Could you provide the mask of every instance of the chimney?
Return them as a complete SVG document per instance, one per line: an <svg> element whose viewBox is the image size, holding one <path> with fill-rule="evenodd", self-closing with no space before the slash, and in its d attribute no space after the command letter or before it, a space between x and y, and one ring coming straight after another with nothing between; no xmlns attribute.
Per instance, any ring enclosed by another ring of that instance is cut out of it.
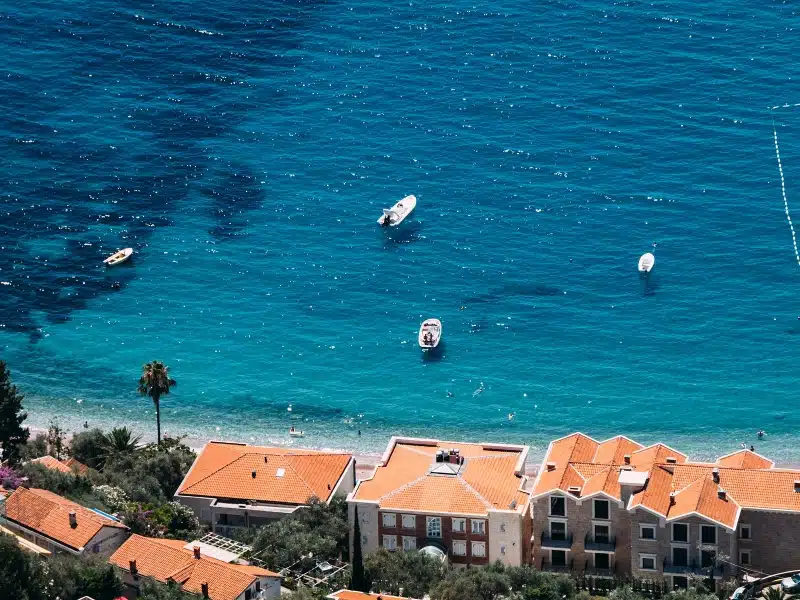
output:
<svg viewBox="0 0 800 600"><path fill-rule="evenodd" d="M196 559L200 559L201 557L201 550L200 546L196 545L194 547L193 545L193 550L194 558Z"/></svg>
<svg viewBox="0 0 800 600"><path fill-rule="evenodd" d="M75 528L77 527L77 519L76 512L72 510L70 511L69 512L69 521L70 527L74 529Z"/></svg>
<svg viewBox="0 0 800 600"><path fill-rule="evenodd" d="M138 571L137 567L136 560L130 560L129 564L130 572L134 579L138 579Z"/></svg>
<svg viewBox="0 0 800 600"><path fill-rule="evenodd" d="M201 586L201 593L203 598L209 598L209 587L208 583L202 583Z"/></svg>
<svg viewBox="0 0 800 600"><path fill-rule="evenodd" d="M266 455L265 454L264 459L265 464L268 463L268 456Z"/></svg>
<svg viewBox="0 0 800 600"><path fill-rule="evenodd" d="M547 461L546 466L547 471L554 471L556 468L556 463L554 462L548 462Z"/></svg>
<svg viewBox="0 0 800 600"><path fill-rule="evenodd" d="M720 476L719 469L715 467L712 471L712 475L713 481L718 484L720 480Z"/></svg>
<svg viewBox="0 0 800 600"><path fill-rule="evenodd" d="M675 492L673 491L671 492L670 493L670 499L669 501L671 506L675 505Z"/></svg>
<svg viewBox="0 0 800 600"><path fill-rule="evenodd" d="M256 478L256 470L252 470L251 474L254 479Z"/></svg>
<svg viewBox="0 0 800 600"><path fill-rule="evenodd" d="M624 464L629 465L631 462L631 455L629 454L627 454L623 456Z"/></svg>
<svg viewBox="0 0 800 600"><path fill-rule="evenodd" d="M718 491L718 495L719 499L724 500L726 500L726 491L723 489L719 489Z"/></svg>
<svg viewBox="0 0 800 600"><path fill-rule="evenodd" d="M667 456L665 460L666 463L669 464L675 464L677 463L677 459L675 457L671 456Z"/></svg>
<svg viewBox="0 0 800 600"><path fill-rule="evenodd" d="M794 491L796 492L800 492L800 480L794 480Z"/></svg>

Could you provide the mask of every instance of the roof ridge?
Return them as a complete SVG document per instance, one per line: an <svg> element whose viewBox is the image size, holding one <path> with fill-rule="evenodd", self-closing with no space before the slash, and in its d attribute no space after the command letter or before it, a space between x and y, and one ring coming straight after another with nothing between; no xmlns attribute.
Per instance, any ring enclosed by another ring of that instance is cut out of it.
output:
<svg viewBox="0 0 800 600"><path fill-rule="evenodd" d="M100 526L120 526L124 527L124 525L99 514L92 509L84 506L67 498L58 495L53 492L39 488L20 488L26 490L31 493L39 499L48 503L52 506L51 510L55 510L68 509L73 510L73 506L81 510L91 521ZM38 494L37 491L44 491L59 497L69 503L69 507L44 495Z"/></svg>
<svg viewBox="0 0 800 600"><path fill-rule="evenodd" d="M494 509L494 505L493 505L481 494L474 487L464 480L464 478L460 476L457 476L457 480L459 480L466 489L474 494L479 500L483 502L485 506L489 509Z"/></svg>
<svg viewBox="0 0 800 600"><path fill-rule="evenodd" d="M397 494L404 491L422 481L428 477L429 473L425 472L419 477L410 482L403 485L378 498L379 503L384 500L388 499Z"/></svg>
<svg viewBox="0 0 800 600"><path fill-rule="evenodd" d="M298 478L307 489L308 489L312 496L316 496L316 492L308 483L305 479L297 470L292 463L294 461L288 461L287 465Z"/></svg>
<svg viewBox="0 0 800 600"><path fill-rule="evenodd" d="M246 456L251 453L243 453L237 457L221 466L207 475L199 479L190 485L180 491L183 493L187 491L210 478L231 465L240 460ZM200 458L198 457L195 462Z"/></svg>

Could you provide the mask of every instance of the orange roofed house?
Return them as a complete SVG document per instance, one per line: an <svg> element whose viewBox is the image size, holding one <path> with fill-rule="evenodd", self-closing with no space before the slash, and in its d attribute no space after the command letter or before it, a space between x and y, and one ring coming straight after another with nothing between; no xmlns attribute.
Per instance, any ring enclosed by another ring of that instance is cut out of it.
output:
<svg viewBox="0 0 800 600"><path fill-rule="evenodd" d="M89 509L46 490L31 488L18 488L5 499L2 508L3 525L26 540L52 552L59 552L81 555L87 553L107 555L114 551L128 537L128 528L119 521L101 512Z"/></svg>
<svg viewBox="0 0 800 600"><path fill-rule="evenodd" d="M176 582L184 591L215 600L262 600L279 597L281 580L278 574L258 567L230 562L235 556L226 557L227 552L198 542L188 543L178 540L145 537L133 534L110 558L109 562L124 571L123 580L128 587L138 592L142 577L150 577L163 583ZM205 552L216 554L218 559Z"/></svg>
<svg viewBox="0 0 800 600"><path fill-rule="evenodd" d="M65 473L69 473L87 476L89 469L87 466L78 461L72 457L65 461L61 461L49 455L47 455L28 461L33 464L39 464L50 470L54 470Z"/></svg>
<svg viewBox="0 0 800 600"><path fill-rule="evenodd" d="M311 496L328 503L335 497L345 497L355 487L355 461L350 454L319 452L299 449L260 447L237 443L212 441L206 444L176 492L175 500L193 509L201 521L212 525L215 532L224 535L231 535L238 529L257 527L285 516L306 505Z"/></svg>
<svg viewBox="0 0 800 600"><path fill-rule="evenodd" d="M722 457L714 463L692 462L682 453L662 444L644 446L622 436L599 442L578 432L551 443L533 488L535 566L547 570L563 570L592 575L666 579L671 586L686 587L692 577L713 577L718 580L747 571L774 573L797 567L800 562L800 471L774 468L773 462L747 449Z"/></svg>
<svg viewBox="0 0 800 600"><path fill-rule="evenodd" d="M530 561L531 533L530 495L524 488L528 478L524 475L528 446L461 443L422 439L393 437L379 464L370 478L360 482L348 499L351 525L357 508L362 550L365 554L382 547L390 551L420 549L449 559L451 563L458 565L484 565L499 560L509 565L521 565Z"/></svg>

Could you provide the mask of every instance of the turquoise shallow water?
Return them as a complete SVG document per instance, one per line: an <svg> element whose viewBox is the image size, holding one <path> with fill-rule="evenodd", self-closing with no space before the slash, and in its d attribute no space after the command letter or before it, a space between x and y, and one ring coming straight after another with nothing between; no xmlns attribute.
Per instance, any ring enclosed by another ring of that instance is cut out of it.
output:
<svg viewBox="0 0 800 600"><path fill-rule="evenodd" d="M796 10L782 2L557 2L451 3L309 2L43 2L28 5L0 1L2 188L0 209L0 352L28 397L32 424L43 426L56 414L68 425L126 423L152 436L153 409L133 392L142 362L166 360L180 386L164 401L163 426L168 432L286 444L291 422L307 431L307 445L378 452L392 433L525 442L540 456L550 439L579 429L600 438L622 432L643 442L662 440L704 458L736 449L742 440L784 463L800 462L796 431L800 275L782 202L772 136L772 116L778 130L790 208L800 179L800 111L766 107L799 101ZM374 225L381 208L411 192L419 198L413 218L389 233ZM440 356L424 358L416 346L416 327L429 315L443 320L445 343ZM99 261L125 245L137 249L132 262L107 272ZM657 267L647 281L639 278L635 261L657 241Z"/></svg>

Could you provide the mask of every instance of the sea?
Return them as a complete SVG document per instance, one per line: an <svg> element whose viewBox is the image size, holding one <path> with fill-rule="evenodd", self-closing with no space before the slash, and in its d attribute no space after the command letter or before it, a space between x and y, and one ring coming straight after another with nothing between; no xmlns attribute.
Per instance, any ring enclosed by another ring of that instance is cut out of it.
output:
<svg viewBox="0 0 800 600"><path fill-rule="evenodd" d="M780 0L591 0L382 2L375 0L70 0L0 1L0 352L25 400L29 426L46 428L54 419L70 431L126 425L151 440L156 436L153 404L135 391L143 363L164 360L178 385L162 400L162 428L170 435L380 453L392 435L527 444L538 461L550 440L579 430L600 440L621 433L644 444L661 441L703 460L734 451L745 444L785 465L800 463L798 424L800 348L800 263L793 242L792 208L800 219L800 29L797 3ZM380 212L408 194L417 196L417 210L397 228L378 227ZM421 352L417 328L429 316L442 319L444 340L436 352ZM107 269L102 259L125 246L136 251L128 263ZM637 272L638 258L655 247L656 266L647 277ZM291 425L305 432L302 439L288 438Z"/></svg>

